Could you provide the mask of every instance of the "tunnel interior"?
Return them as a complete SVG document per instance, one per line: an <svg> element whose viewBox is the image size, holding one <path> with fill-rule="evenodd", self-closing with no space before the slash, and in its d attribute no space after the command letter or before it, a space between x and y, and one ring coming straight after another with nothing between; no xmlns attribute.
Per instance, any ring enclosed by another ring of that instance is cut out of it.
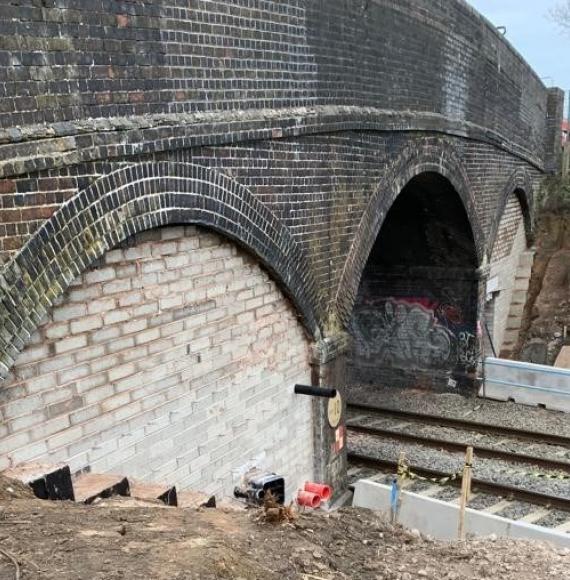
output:
<svg viewBox="0 0 570 580"><path fill-rule="evenodd" d="M478 359L477 309L478 283L477 276L478 260L472 229L461 198L448 180L435 173L423 173L411 180L400 193L387 214L370 254L362 276L351 322L354 345L349 366L351 383L385 386L400 386L462 391L473 387L472 375Z"/></svg>

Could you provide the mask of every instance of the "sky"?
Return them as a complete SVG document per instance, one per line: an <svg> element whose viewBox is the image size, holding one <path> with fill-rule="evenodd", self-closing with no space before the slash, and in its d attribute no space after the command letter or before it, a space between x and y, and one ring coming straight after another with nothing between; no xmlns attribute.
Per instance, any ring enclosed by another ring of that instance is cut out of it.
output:
<svg viewBox="0 0 570 580"><path fill-rule="evenodd" d="M506 36L518 51L533 68L547 86L557 86L568 92L570 88L570 33L563 33L559 27L547 17L549 9L564 0L467 0L472 6L485 16L496 26L503 26L507 28Z"/></svg>

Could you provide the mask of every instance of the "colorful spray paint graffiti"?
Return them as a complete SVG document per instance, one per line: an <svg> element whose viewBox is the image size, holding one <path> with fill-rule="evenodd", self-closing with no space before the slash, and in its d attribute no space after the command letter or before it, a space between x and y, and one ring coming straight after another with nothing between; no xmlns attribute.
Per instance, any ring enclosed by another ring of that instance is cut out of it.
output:
<svg viewBox="0 0 570 580"><path fill-rule="evenodd" d="M389 298L357 306L354 314L352 328L359 356L383 366L425 369L451 369L457 366L472 368L477 364L479 353L479 341L474 327L465 321L461 308L456 304L439 302L423 297Z"/></svg>

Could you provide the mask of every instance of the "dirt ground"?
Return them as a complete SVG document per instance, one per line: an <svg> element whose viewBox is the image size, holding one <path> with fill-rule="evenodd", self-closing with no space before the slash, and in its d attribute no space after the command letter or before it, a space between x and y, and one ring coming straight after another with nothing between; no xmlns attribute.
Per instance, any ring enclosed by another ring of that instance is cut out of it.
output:
<svg viewBox="0 0 570 580"><path fill-rule="evenodd" d="M561 550L535 544L491 539L454 544L433 541L391 525L373 512L348 508L329 514L319 512L300 514L293 522L271 523L261 520L259 510L233 511L221 509L185 509L135 505L127 498L107 500L100 505L84 506L71 503L46 502L26 497L22 490L16 490L12 499L9 491L0 494L0 580L16 579L16 567L10 557L18 562L22 580L119 580L167 580L198 579L274 580L281 579L319 580L353 579L396 580L436 579L441 580L515 580L570 579L570 550Z"/></svg>
<svg viewBox="0 0 570 580"><path fill-rule="evenodd" d="M568 329L570 325L570 207L558 211L542 213L536 230L536 252L527 302L523 318L523 326L518 344L513 354L513 358L546 364L553 364L562 346L569 343Z"/></svg>

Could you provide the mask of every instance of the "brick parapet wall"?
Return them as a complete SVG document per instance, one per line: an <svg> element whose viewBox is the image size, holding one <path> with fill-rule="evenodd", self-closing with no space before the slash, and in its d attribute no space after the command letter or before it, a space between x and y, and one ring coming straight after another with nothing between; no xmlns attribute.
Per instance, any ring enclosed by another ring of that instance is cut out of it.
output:
<svg viewBox="0 0 570 580"><path fill-rule="evenodd" d="M286 475L289 494L312 473L312 410L310 398L293 396L294 383L311 384L309 341L291 306L271 279L246 253L217 235L192 227L169 227L140 234L111 251L74 281L30 340L2 388L0 454L0 468L25 460L67 461L74 470L115 471L150 480L166 480L184 487L193 486L212 493L233 493L232 470L250 461Z"/></svg>
<svg viewBox="0 0 570 580"><path fill-rule="evenodd" d="M397 3L386 0L351 4L340 0L311 2L300 0L266 1L253 5L243 0L202 0L184 8L173 1L154 3L109 3L102 0L38 4L26 0L15 5L3 1L0 13L0 126L7 128L6 138L27 134L26 127L50 124L53 131L67 133L66 123L73 120L159 115L337 105L376 106L380 101L387 110L441 115L447 122L466 122L502 136L502 140L530 151L543 150L547 97L545 88L533 71L492 26L461 0L452 0L444 5L430 0L407 0Z"/></svg>

